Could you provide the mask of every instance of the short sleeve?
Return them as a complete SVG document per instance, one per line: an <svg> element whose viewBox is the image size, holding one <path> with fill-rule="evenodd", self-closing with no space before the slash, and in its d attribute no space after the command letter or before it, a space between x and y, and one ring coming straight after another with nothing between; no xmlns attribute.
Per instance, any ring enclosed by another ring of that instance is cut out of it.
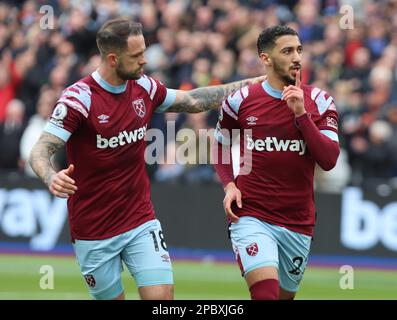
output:
<svg viewBox="0 0 397 320"><path fill-rule="evenodd" d="M326 136L335 141L339 141L338 134L338 115L336 107L333 99L327 92L317 88L314 88L312 92L312 97L320 115L320 119L316 121L316 125L322 134L326 135Z"/></svg>
<svg viewBox="0 0 397 320"><path fill-rule="evenodd" d="M232 143L233 137L233 129L239 129L240 128L237 115L231 108L228 100L223 101L221 109L220 109L218 121L215 130L214 136L217 141L222 144L229 145Z"/></svg>
<svg viewBox="0 0 397 320"><path fill-rule="evenodd" d="M141 86L145 89L153 103L156 112L164 112L174 103L176 96L176 90L166 88L164 84L160 81L149 76L143 75L138 81L137 79L137 84Z"/></svg>
<svg viewBox="0 0 397 320"><path fill-rule="evenodd" d="M78 82L67 88L63 92L55 105L49 121L43 130L58 137L66 142L74 131L76 130L84 119L88 117L91 104L91 92L89 86L82 82Z"/></svg>

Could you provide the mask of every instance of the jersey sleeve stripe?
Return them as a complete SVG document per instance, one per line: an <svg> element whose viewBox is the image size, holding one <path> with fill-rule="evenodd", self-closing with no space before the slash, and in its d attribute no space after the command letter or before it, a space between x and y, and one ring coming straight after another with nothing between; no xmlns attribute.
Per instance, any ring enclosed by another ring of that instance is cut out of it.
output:
<svg viewBox="0 0 397 320"><path fill-rule="evenodd" d="M167 88L166 91L166 96L163 103L157 107L155 111L156 113L160 113L165 112L168 108L172 106L172 105L175 101L176 97L176 90Z"/></svg>
<svg viewBox="0 0 397 320"><path fill-rule="evenodd" d="M249 93L248 86L246 86L240 89L240 93L242 96L244 100L248 95Z"/></svg>
<svg viewBox="0 0 397 320"><path fill-rule="evenodd" d="M68 99L62 98L58 100L58 103L63 103L69 107L70 107L76 110L82 114L86 118L88 118L88 112L84 107L84 106L80 104L81 103Z"/></svg>
<svg viewBox="0 0 397 320"><path fill-rule="evenodd" d="M153 82L151 78L149 77L147 77L149 81L150 85L148 93L151 98L151 94L153 87Z"/></svg>
<svg viewBox="0 0 397 320"><path fill-rule="evenodd" d="M238 116L234 112L229 106L227 101L223 101L222 105L222 109L231 117L235 120L238 120Z"/></svg>
<svg viewBox="0 0 397 320"><path fill-rule="evenodd" d="M67 142L71 134L70 132L53 124L49 122L48 121L45 127L44 126L44 131L56 136L66 142Z"/></svg>
<svg viewBox="0 0 397 320"><path fill-rule="evenodd" d="M314 100L316 99L318 95L321 91L321 89L320 89L316 87L314 88L313 89L311 93L311 99Z"/></svg>
<svg viewBox="0 0 397 320"><path fill-rule="evenodd" d="M86 93L81 93L83 92L78 93L68 89L62 94L61 98L65 98L66 99L72 97L76 99L89 110L91 105L91 97Z"/></svg>
<svg viewBox="0 0 397 320"><path fill-rule="evenodd" d="M336 132L329 130L320 130L321 133L329 138L334 141L339 142L338 134Z"/></svg>
<svg viewBox="0 0 397 320"><path fill-rule="evenodd" d="M157 85L156 81L155 81L151 78L149 76L149 80L151 81L151 90L150 97L152 101L154 97L154 96L156 93L157 89Z"/></svg>
<svg viewBox="0 0 397 320"><path fill-rule="evenodd" d="M149 96L150 95L152 84L148 77L145 75L144 75L135 82L145 89L146 93L147 92Z"/></svg>
<svg viewBox="0 0 397 320"><path fill-rule="evenodd" d="M330 108L333 103L333 98L329 95L327 99L326 96L326 92L316 87L312 89L311 94L311 98L315 103L317 107L319 113L321 116L324 112Z"/></svg>
<svg viewBox="0 0 397 320"><path fill-rule="evenodd" d="M244 98L240 90L228 96L227 101L229 105L229 107L233 110L236 115L238 115L239 109L242 102Z"/></svg>
<svg viewBox="0 0 397 320"><path fill-rule="evenodd" d="M328 99L325 99L325 97L319 96L317 99L316 103L318 108L318 110L320 114L321 115L330 107L333 101L333 99L332 97L328 97Z"/></svg>
<svg viewBox="0 0 397 320"><path fill-rule="evenodd" d="M224 136L218 126L217 126L214 132L214 138L221 144L226 145L230 145L231 143L230 138Z"/></svg>

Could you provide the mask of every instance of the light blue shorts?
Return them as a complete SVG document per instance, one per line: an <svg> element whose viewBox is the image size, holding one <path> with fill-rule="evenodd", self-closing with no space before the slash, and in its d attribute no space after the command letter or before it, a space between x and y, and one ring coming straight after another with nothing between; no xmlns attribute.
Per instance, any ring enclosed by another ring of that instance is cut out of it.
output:
<svg viewBox="0 0 397 320"><path fill-rule="evenodd" d="M311 237L300 233L294 232L283 227L270 224L253 217L244 216L240 218L238 222L230 224L230 236L233 248L238 262L243 275L257 268L268 266L273 266L278 269L279 281L280 287L289 292L297 292L307 264L311 241Z"/></svg>
<svg viewBox="0 0 397 320"><path fill-rule="evenodd" d="M100 240L75 240L74 248L79 266L88 286L90 293L94 299L113 299L124 291L121 279L121 273L123 270L122 260L125 264L134 278L138 287L165 284L173 284L173 279L172 266L166 245L164 241L160 222L156 219L147 222L134 229L111 238Z"/></svg>

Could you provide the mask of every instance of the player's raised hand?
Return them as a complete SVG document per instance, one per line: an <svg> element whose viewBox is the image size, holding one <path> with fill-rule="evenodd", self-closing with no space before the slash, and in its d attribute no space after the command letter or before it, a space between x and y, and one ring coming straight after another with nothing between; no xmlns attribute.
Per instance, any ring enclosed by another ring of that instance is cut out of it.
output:
<svg viewBox="0 0 397 320"><path fill-rule="evenodd" d="M306 111L305 112L304 101L304 95L303 91L300 86L301 86L300 75L300 68L296 73L295 85L290 85L286 87L284 87L284 89L282 93L282 100L286 101L289 108L297 117L304 114Z"/></svg>
<svg viewBox="0 0 397 320"><path fill-rule="evenodd" d="M226 215L230 218L232 222L238 222L239 218L239 217L235 215L231 209L231 206L234 201L236 201L238 207L242 209L242 196L240 191L232 181L231 183L230 183L226 186L225 191L226 194L223 203L224 208Z"/></svg>
<svg viewBox="0 0 397 320"><path fill-rule="evenodd" d="M52 194L58 197L63 198L69 198L69 196L74 194L77 189L77 185L76 187L75 182L71 177L74 170L74 165L70 164L68 168L60 171L55 174L50 178L49 189Z"/></svg>
<svg viewBox="0 0 397 320"><path fill-rule="evenodd" d="M298 69L296 73L295 84L295 85L297 88L301 88L301 69Z"/></svg>

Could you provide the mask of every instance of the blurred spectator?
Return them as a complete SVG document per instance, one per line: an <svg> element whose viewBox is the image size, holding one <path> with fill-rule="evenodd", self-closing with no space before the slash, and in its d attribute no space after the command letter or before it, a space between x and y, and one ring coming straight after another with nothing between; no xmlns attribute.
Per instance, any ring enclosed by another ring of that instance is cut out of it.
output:
<svg viewBox="0 0 397 320"><path fill-rule="evenodd" d="M369 128L369 140L362 150L362 162L363 170L362 170L364 181L370 183L376 180L383 180L391 177L393 162L393 155L391 146L389 141L393 134L393 130L390 124L383 120L374 121Z"/></svg>
<svg viewBox="0 0 397 320"><path fill-rule="evenodd" d="M0 124L0 144L1 148L0 157L0 169L17 170L23 166L20 156L19 144L24 130L24 124L25 108L22 101L16 99L9 101L6 107L6 112L4 122Z"/></svg>
<svg viewBox="0 0 397 320"><path fill-rule="evenodd" d="M370 53L368 49L364 47L359 47L354 52L351 59L351 65L344 69L344 74L343 72L342 78L347 79L351 79L355 81L354 86L357 88L361 88L365 90L369 89L368 77L370 72Z"/></svg>
<svg viewBox="0 0 397 320"><path fill-rule="evenodd" d="M345 187L349 184L351 177L351 169L348 162L348 156L346 150L342 149L341 148L338 160L336 166L332 170L328 171L324 171L318 166L316 166L315 176L314 179L315 189L322 192L334 193L338 193Z"/></svg>
<svg viewBox="0 0 397 320"><path fill-rule="evenodd" d="M388 105L384 109L384 120L388 121L390 123L392 130L392 132L391 136L389 140L391 152L392 162L392 169L391 176L393 177L397 177L397 103L396 103Z"/></svg>
<svg viewBox="0 0 397 320"><path fill-rule="evenodd" d="M3 131L7 104L14 99L22 100L29 125L26 134L41 126L48 113L41 110L43 105L49 106L53 95L57 97L67 85L95 71L100 58L95 43L96 30L108 19L124 15L143 23L146 42L147 74L152 74L170 87L179 88L217 84L262 74L263 70L257 54L256 41L259 32L267 26L283 23L297 30L304 45L302 79L304 83L327 89L334 98L340 115L340 143L346 153L342 152L339 167L327 174L318 172L316 187L323 190L334 190L343 187L344 183L360 184L371 175L371 170L364 173L369 164L381 160L374 158L374 151L390 155L390 159L386 159L380 175L385 179L397 176L397 123L394 110L397 100L397 1L349 0L246 0L242 1L207 0L154 0L134 1L98 0L93 1L71 0L50 1L55 13L53 29L43 29L40 24L39 6L45 2L39 0L0 2L0 121ZM163 181L204 181L213 174L201 169L206 166L162 164L151 168L155 179ZM166 133L166 121L175 121L177 131L183 129L213 128L217 118L216 111L204 116L156 115L150 125ZM341 29L339 9L343 4L353 7L354 18L353 29ZM174 157L179 145L172 141L166 141L166 156ZM2 140L0 145L2 151L11 146ZM389 123L391 135L386 128ZM27 141L35 139L33 134ZM386 122L379 125L379 120Z"/></svg>
<svg viewBox="0 0 397 320"><path fill-rule="evenodd" d="M317 41L323 39L323 34L324 28L321 24L319 18L319 8L315 1L301 1L297 7L296 11L298 20L299 28L299 35L302 43L304 44L307 42Z"/></svg>
<svg viewBox="0 0 397 320"><path fill-rule="evenodd" d="M21 79L19 75L15 72L15 66L13 62L11 62L11 56L9 52L5 52L7 53L3 53L2 58L0 62L0 71L1 69L0 76L0 123L4 121L6 110L7 104L15 97L17 88L20 83Z"/></svg>
<svg viewBox="0 0 397 320"><path fill-rule="evenodd" d="M20 143L20 153L22 162L24 165L24 171L26 175L33 177L38 177L33 171L28 162L30 152L34 144L36 143L40 136L52 112L52 110L57 99L55 91L47 88L42 90L40 97L37 104L37 113L31 117L27 126L23 133Z"/></svg>

